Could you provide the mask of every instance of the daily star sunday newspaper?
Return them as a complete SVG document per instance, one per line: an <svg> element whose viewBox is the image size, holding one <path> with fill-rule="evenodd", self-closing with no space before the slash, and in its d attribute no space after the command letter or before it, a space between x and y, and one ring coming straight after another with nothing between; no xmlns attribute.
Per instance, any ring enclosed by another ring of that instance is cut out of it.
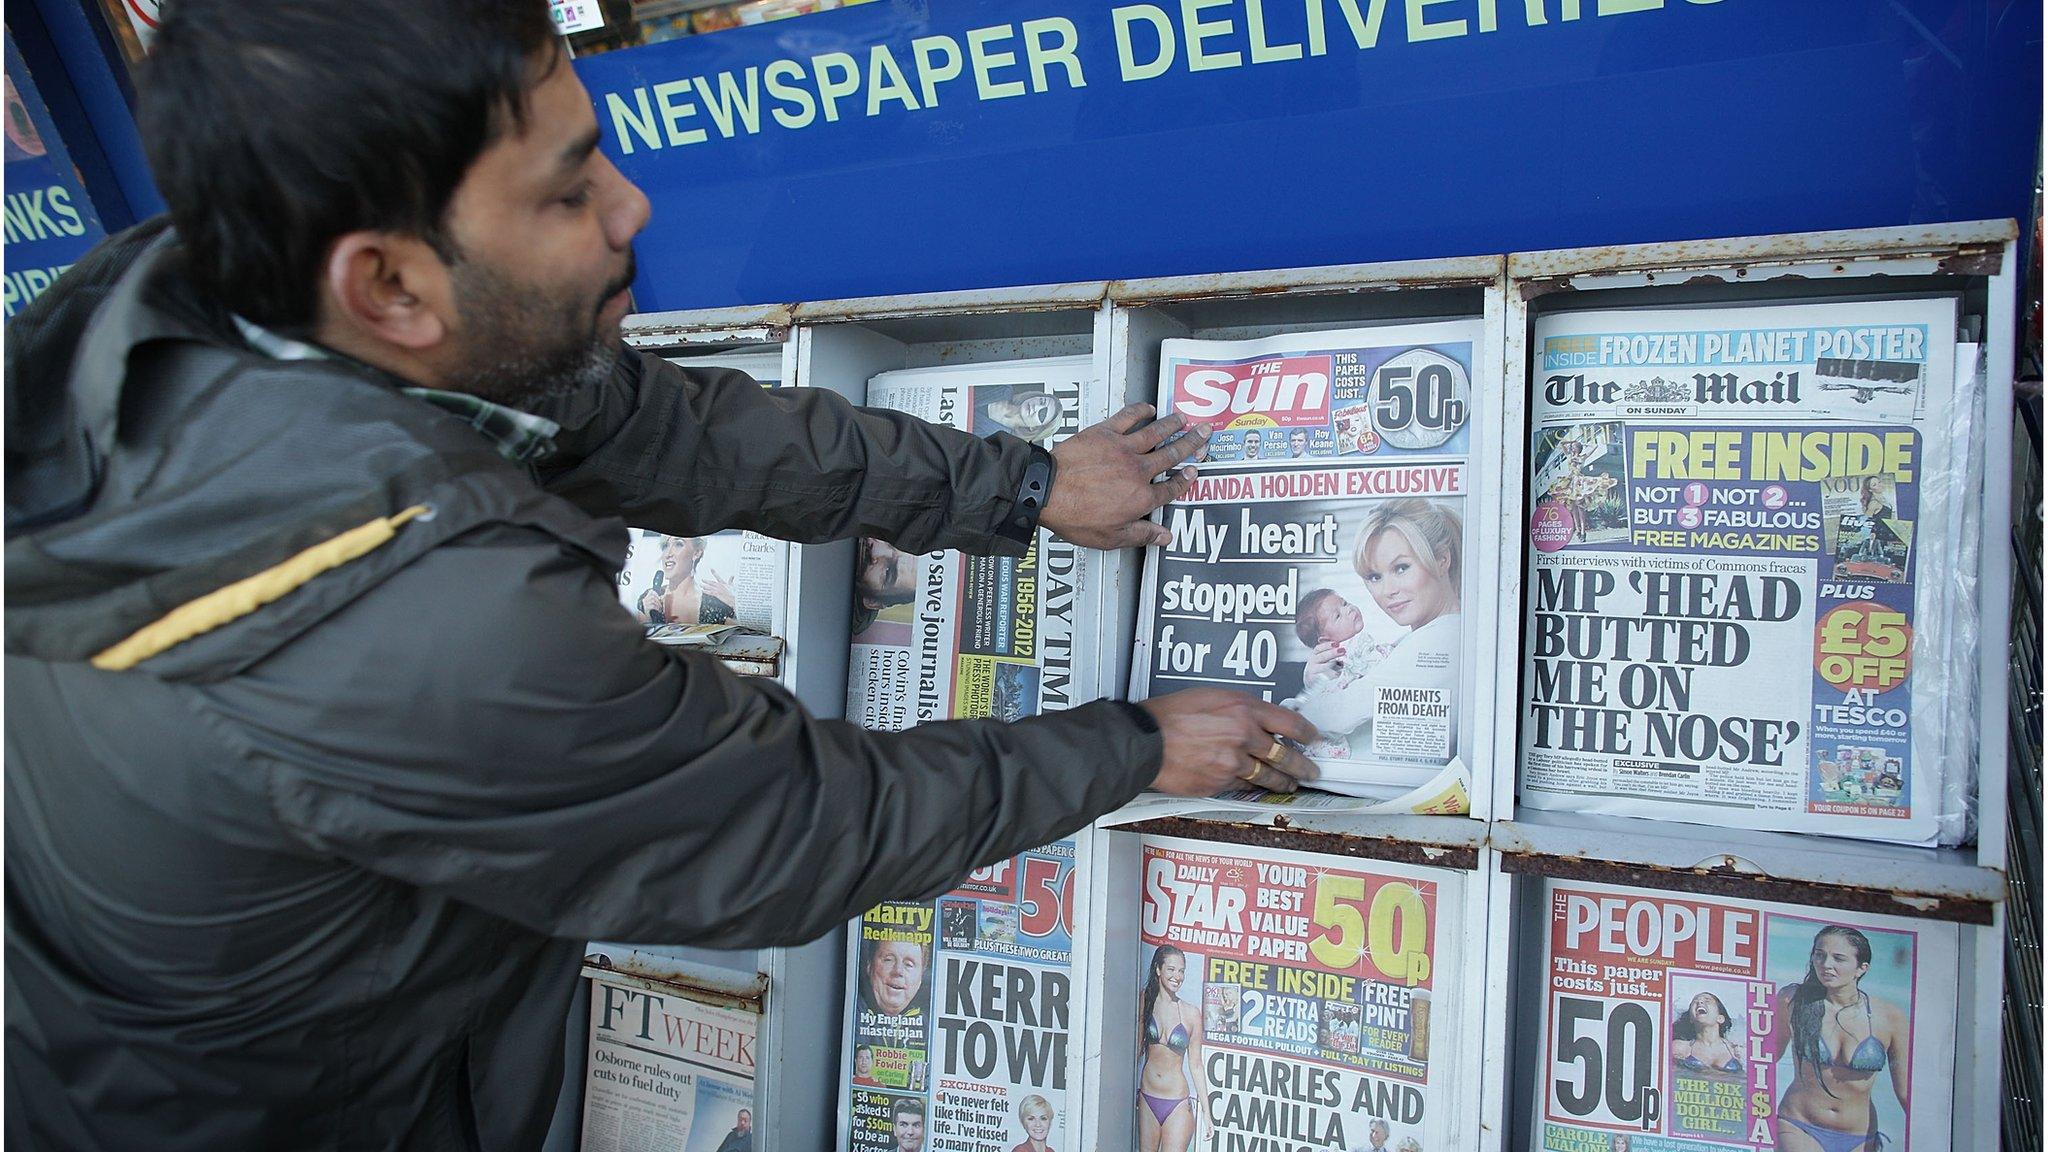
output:
<svg viewBox="0 0 2048 1152"><path fill-rule="evenodd" d="M1437 811L1469 810L1462 761L1473 666L1462 618L1466 562L1482 537L1467 508L1474 432L1474 350L1482 342L1482 322L1471 320L1316 332L1239 341L1168 340L1163 343L1159 409L1212 429L1210 452L1188 497L1163 511L1171 542L1148 553L1131 695L1138 699L1204 684L1233 688L1285 704L1315 724L1323 738L1306 750L1322 769L1321 788Z"/></svg>
<svg viewBox="0 0 2048 1152"><path fill-rule="evenodd" d="M1465 873L1191 840L1144 838L1137 1010L1139 1090L1133 1117L1134 1147L1184 1147L1236 1152L1270 1149L1448 1149L1460 1126L1454 1114L1461 995L1458 933L1442 926L1460 923ZM1117 1128L1104 1116L1105 1135Z"/></svg>
<svg viewBox="0 0 2048 1152"><path fill-rule="evenodd" d="M1924 1152L1949 1149L1959 928L1951 924L1642 889L1546 880L1546 918L1540 1051L1525 1054L1543 1069L1531 1147L1546 1152L1758 1152L1789 1147Z"/></svg>
<svg viewBox="0 0 2048 1152"><path fill-rule="evenodd" d="M1570 808L1927 844L1934 839L1941 778L1940 592L1952 561L1948 532L1963 512L1946 477L1956 314L1953 300L1927 299L1757 307L1564 313L1538 319L1532 404L1530 560L1520 795L1531 807Z"/></svg>
<svg viewBox="0 0 2048 1152"><path fill-rule="evenodd" d="M861 916L852 929L845 1065L845 1146L857 1152L923 1148L936 1152L980 1152L1037 1139L1055 1148L1069 1147L1068 1074L1081 1055L1070 1047L1081 1002L1072 964L1078 876L1087 866L1086 835L1025 852L979 871L934 903L886 903ZM1095 632L1090 593L1104 557L1044 533L1024 559L941 554L904 555L876 542L863 542L857 583L848 713L867 727L888 730L951 718L1019 718L1066 707L1094 696L1098 653L1073 638ZM1001 430L1048 446L1107 414L1088 357L1059 358L884 373L870 381L869 402L984 435Z"/></svg>

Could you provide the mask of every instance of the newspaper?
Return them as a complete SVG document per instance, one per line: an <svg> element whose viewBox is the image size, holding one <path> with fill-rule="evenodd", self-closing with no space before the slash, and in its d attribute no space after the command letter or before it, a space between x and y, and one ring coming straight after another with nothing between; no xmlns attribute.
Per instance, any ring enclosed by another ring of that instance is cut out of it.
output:
<svg viewBox="0 0 2048 1152"><path fill-rule="evenodd" d="M755 1123L754 1090L759 1014L701 1003L656 984L622 979L604 969L584 968L592 990L580 1148L585 1152L716 1152L733 1133L751 1133Z"/></svg>
<svg viewBox="0 0 2048 1152"><path fill-rule="evenodd" d="M1706 309L1562 313L1537 320L1532 410L1530 563L1520 793L1525 804L1920 843L1935 839L1941 781L1941 597L1963 485L1948 482L1948 412L1955 366L1956 303L1949 298Z"/></svg>
<svg viewBox="0 0 2048 1152"><path fill-rule="evenodd" d="M1078 684L1093 685L1091 645L1075 645L1076 605L1086 605L1102 557L1044 531L1023 558L940 553L902 554L883 541L862 540L858 557L847 716L869 729L892 730L949 718L988 717L1011 720L1092 699L1092 693L1075 700L1077 660L1086 663ZM985 436L1000 431L1049 446L1080 430L1100 406L1089 357L1062 357L991 364L885 372L870 380L868 402Z"/></svg>
<svg viewBox="0 0 2048 1152"><path fill-rule="evenodd" d="M1805 1148L1932 1152L1949 1149L1959 928L1936 922L1576 882L1546 881L1543 983L1542 1089L1535 1098L1536 1149L1547 1152L1705 1152Z"/></svg>
<svg viewBox="0 0 2048 1152"><path fill-rule="evenodd" d="M659 642L676 644L685 633L677 631L701 625L735 625L773 636L786 635L789 543L756 533L734 530L698 537L675 537L644 529L632 529L627 562L617 577L621 601ZM756 372L763 387L775 387L780 360L764 354L729 356L727 364L704 358L674 358L672 362L692 368L738 367Z"/></svg>
<svg viewBox="0 0 2048 1152"><path fill-rule="evenodd" d="M1462 872L1168 838L1144 838L1136 1010L1139 1095L1134 1105L1134 1147L1372 1149L1443 1152L1460 1127L1454 1099L1462 996L1479 992L1458 978L1460 935L1443 927L1460 922ZM1117 1131L1106 1115L1100 1130Z"/></svg>
<svg viewBox="0 0 2048 1152"><path fill-rule="evenodd" d="M1073 972L1076 902L1085 890L1089 838L1085 833L995 863L934 902L884 904L860 917L850 934L842 1145L857 1152L970 1152L1026 1146L1069 1148L1069 1076L1082 1065L1075 1029L1085 994ZM1098 646L1091 642L1099 609L1093 598L1108 558L1042 532L1025 558L972 557L953 552L906 556L877 541L861 542L847 714L869 728L890 730L955 718L1018 719L1092 700L1099 692ZM886 372L870 381L868 402L985 435L1001 431L1048 446L1107 415L1088 357Z"/></svg>
<svg viewBox="0 0 2048 1152"><path fill-rule="evenodd" d="M885 903L857 920L850 962L854 986L849 996L847 1083L849 1132L844 1146L855 1152L979 1152L1022 1145L1033 1138L1053 1148L1067 1148L1069 1072L1081 1055L1074 1046L1077 996L1072 964L1077 844L1067 839L975 871L960 887L933 903Z"/></svg>
<svg viewBox="0 0 2048 1152"><path fill-rule="evenodd" d="M1170 340L1163 342L1159 408L1212 428L1209 452L1189 497L1163 510L1171 541L1148 553L1131 695L1138 699L1204 684L1230 687L1283 703L1316 724L1322 739L1305 749L1322 770L1320 788L1372 798L1362 810L1441 810L1440 798L1453 791L1470 810L1461 752L1468 741L1474 638L1461 626L1465 560L1480 551L1483 534L1466 507L1474 442L1474 350L1482 343L1482 322L1470 320L1317 332L1238 341Z"/></svg>

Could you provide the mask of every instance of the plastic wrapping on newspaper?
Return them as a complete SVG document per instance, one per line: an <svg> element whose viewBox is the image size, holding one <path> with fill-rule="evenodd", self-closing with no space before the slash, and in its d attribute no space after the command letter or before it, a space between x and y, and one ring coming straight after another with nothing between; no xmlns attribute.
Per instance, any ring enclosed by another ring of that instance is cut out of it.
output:
<svg viewBox="0 0 2048 1152"><path fill-rule="evenodd" d="M1953 686L1943 694L1946 708L1942 790L1938 805L1939 842L1945 845L1974 842L1976 835L1979 726L1978 717L1979 666L1976 657L1980 630L1977 610L1983 523L1977 503L1985 481L1984 411L1985 367L1982 344L1966 343L1957 347L1955 401L1951 407L1950 443L1960 447L1963 464L1954 470L1962 479L1951 505L1955 510L1956 560L1947 583L1947 650L1941 662Z"/></svg>
<svg viewBox="0 0 2048 1152"><path fill-rule="evenodd" d="M1949 1148L1960 932L1955 924L1683 893L1551 880L1543 884L1542 1028L1525 1033L1542 1048L1521 1057L1541 1068L1531 1148L1547 1152L1756 1152L1793 1146L1914 1152Z"/></svg>
<svg viewBox="0 0 2048 1152"><path fill-rule="evenodd" d="M1556 313L1536 321L1529 471L1532 504L1519 791L1523 804L1928 844L1938 839L1945 802L1950 696L1967 686L1953 628L1970 614L1957 599L1962 531L1975 517L1965 451L1954 450L1956 301L1931 298L1837 303Z"/></svg>
<svg viewBox="0 0 2048 1152"><path fill-rule="evenodd" d="M1129 1145L1113 1139L1120 1127L1112 1113L1099 1121L1104 1147L1291 1148L1443 1150L1457 1129L1462 997L1478 990L1460 978L1459 922L1466 881L1462 872L1200 841L1146 837L1143 843L1135 1006L1137 1083Z"/></svg>
<svg viewBox="0 0 2048 1152"><path fill-rule="evenodd" d="M1474 375L1482 323L1462 320L1291 334L1252 340L1168 340L1163 342L1159 409L1213 430L1191 494L1161 511L1171 541L1148 551L1132 677L1134 700L1204 684L1246 691L1295 709L1319 729L1320 739L1305 749L1322 771L1317 788L1367 798L1358 810L1469 811L1468 785L1459 758L1470 742L1476 636L1462 624L1467 561L1488 552L1467 499L1486 446L1473 416L1477 402L1494 395L1494 374Z"/></svg>
<svg viewBox="0 0 2048 1152"><path fill-rule="evenodd" d="M883 904L860 917L850 931L841 1146L859 1152L921 1147L940 1152L1011 1148L1034 1138L1057 1149L1069 1147L1069 1070L1079 1066L1076 1025L1085 994L1072 972L1077 901L1085 891L1089 841L1085 834L1000 860L933 902ZM1075 640L1095 633L1091 589L1099 579L1104 557L1043 532L1025 558L975 557L949 552L907 556L880 542L863 541L858 562L847 714L869 728L891 730L953 718L996 717L1009 720L1069 707L1095 695L1097 646ZM868 402L985 435L1001 430L1049 446L1107 414L1087 356L886 372L870 380Z"/></svg>

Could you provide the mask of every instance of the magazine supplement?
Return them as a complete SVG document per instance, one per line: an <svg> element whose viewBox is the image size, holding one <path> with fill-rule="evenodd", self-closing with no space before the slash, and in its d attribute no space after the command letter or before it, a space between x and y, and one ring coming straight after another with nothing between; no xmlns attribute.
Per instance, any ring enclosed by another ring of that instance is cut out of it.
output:
<svg viewBox="0 0 2048 1152"><path fill-rule="evenodd" d="M1976 518L1976 492L1967 482L1970 443L1951 440L1957 357L1955 300L1926 299L1768 306L1566 313L1538 318L1534 328L1520 793L1523 804L1930 845L1942 832L1943 795L1967 796L1966 780L1949 789L1943 753L1950 692L1968 693L1970 653L1950 643L1952 620L1971 611L1953 593L1966 552L1959 526Z"/></svg>
<svg viewBox="0 0 2048 1152"><path fill-rule="evenodd" d="M1464 625L1465 588L1476 578L1483 597L1493 580L1467 563L1490 557L1471 502L1472 461L1485 456L1480 397L1494 397L1497 372L1474 373L1483 324L1473 320L1317 332L1238 341L1170 340L1163 342L1159 408L1212 433L1191 494L1162 511L1170 542L1149 551L1133 667L1133 699L1204 685L1234 687L1302 713L1322 734L1306 751L1322 770L1318 788L1379 799L1391 810L1469 811L1464 757L1473 744L1476 630Z"/></svg>
<svg viewBox="0 0 2048 1152"><path fill-rule="evenodd" d="M1460 971L1460 923L1467 876L1462 872L1198 841L1149 837L1144 840L1135 1008L1137 1080L1131 1147L1171 1149L1449 1149L1466 1129L1456 1080L1464 996L1477 996L1483 982ZM1105 1136L1119 1129L1112 1116L1099 1122Z"/></svg>
<svg viewBox="0 0 2048 1152"><path fill-rule="evenodd" d="M601 968L587 967L582 971L591 988L580 1148L585 1152L641 1152L655 1148L687 1152L717 1152L733 1134L749 1135L756 1125L755 1079L759 1016L756 1012L699 1002L660 982L637 979Z"/></svg>
<svg viewBox="0 0 2048 1152"><path fill-rule="evenodd" d="M1078 1041L1086 990L1073 969L1073 942L1091 840L1087 832L978 869L956 890L932 902L883 904L863 915L850 929L841 1145L856 1152L981 1152L986 1149L1073 1147L1069 1088L1083 1063ZM1091 701L1102 694L1099 590L1113 555L1085 550L1042 530L1026 557L903 554L879 541L862 541L857 565L847 716L874 730L896 730L933 721L989 717L1014 720ZM1049 446L1106 417L1106 396L1087 357L1060 358L887 372L870 380L868 402L985 436L1001 432Z"/></svg>
<svg viewBox="0 0 2048 1152"><path fill-rule="evenodd" d="M1025 1146L1034 1139L1050 1149L1071 1148L1070 1089L1082 1059L1078 1046L1081 997L1073 965L1077 853L1075 842L1067 839L973 872L961 886L933 903L883 903L853 924L845 1075L847 1135L842 1145L854 1152L976 1152Z"/></svg>
<svg viewBox="0 0 2048 1152"><path fill-rule="evenodd" d="M1950 1149L1959 927L1946 923L1662 891L1551 880L1541 890L1544 925L1541 1009L1540 1051L1524 1055L1542 1069L1529 1148L1550 1152L1762 1152L1786 1148L1942 1152Z"/></svg>

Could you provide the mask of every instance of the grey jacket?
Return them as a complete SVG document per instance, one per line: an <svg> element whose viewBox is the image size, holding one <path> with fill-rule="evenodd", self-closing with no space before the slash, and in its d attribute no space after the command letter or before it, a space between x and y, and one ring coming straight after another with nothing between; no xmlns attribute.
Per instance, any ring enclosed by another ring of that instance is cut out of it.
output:
<svg viewBox="0 0 2048 1152"><path fill-rule="evenodd" d="M1014 550L1027 448L1003 437L988 442L802 389L763 390L738 373L690 372L632 353L604 387L557 404L561 451L544 473L499 458L480 434L361 365L266 360L240 344L226 316L183 281L175 238L156 223L107 241L7 329L6 760L6 1075L8 1136L28 1148L525 1148L539 1145L559 1083L562 1024L584 938L623 938L733 947L802 943L882 900L933 896L970 868L1067 833L1135 794L1159 766L1160 739L1134 707L1103 703L1024 723L954 722L889 736L810 716L782 689L646 642L613 590L630 522L681 535L739 526L808 542L871 533L910 549ZM129 668L95 666L93 658L140 636L149 655ZM339 537L370 547L307 575Z"/></svg>

